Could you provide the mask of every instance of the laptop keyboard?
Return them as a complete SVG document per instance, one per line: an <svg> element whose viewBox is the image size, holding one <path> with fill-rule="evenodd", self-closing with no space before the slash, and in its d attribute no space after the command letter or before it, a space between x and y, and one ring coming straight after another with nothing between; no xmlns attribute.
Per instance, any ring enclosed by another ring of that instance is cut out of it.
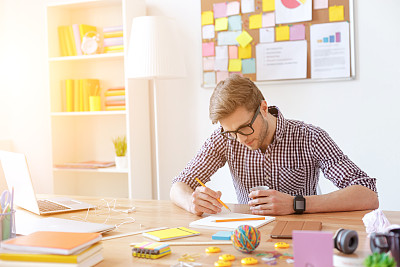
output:
<svg viewBox="0 0 400 267"><path fill-rule="evenodd" d="M37 200L40 212L61 211L59 210L69 210L72 208L62 205L46 200Z"/></svg>

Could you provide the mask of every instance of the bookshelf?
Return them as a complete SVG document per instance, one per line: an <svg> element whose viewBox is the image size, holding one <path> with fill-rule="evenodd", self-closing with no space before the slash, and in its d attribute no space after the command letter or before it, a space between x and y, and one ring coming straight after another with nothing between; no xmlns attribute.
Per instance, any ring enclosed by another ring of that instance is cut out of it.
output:
<svg viewBox="0 0 400 267"><path fill-rule="evenodd" d="M58 34L58 26L77 24L84 24L96 26L98 32L102 33L103 27L123 25L123 34L124 46L128 47L131 22L134 17L145 15L145 0L73 0L71 1L52 1L47 3L46 10L46 26L48 53L48 84L50 105L52 157L53 165L69 162L78 162L91 160L106 161L113 161L115 156L112 139L117 136L127 135L128 149L127 155L129 160L127 169L120 170L115 168L89 169L67 169L53 168L54 194L83 195L109 197L152 198L149 98L148 81L128 80L125 74L127 51L113 53L75 56L61 56ZM102 98L102 111L92 111L66 112L65 105L65 92L62 87L66 79L99 79ZM104 111L104 93L106 89L118 86L125 86L125 93L126 110L118 111Z"/></svg>

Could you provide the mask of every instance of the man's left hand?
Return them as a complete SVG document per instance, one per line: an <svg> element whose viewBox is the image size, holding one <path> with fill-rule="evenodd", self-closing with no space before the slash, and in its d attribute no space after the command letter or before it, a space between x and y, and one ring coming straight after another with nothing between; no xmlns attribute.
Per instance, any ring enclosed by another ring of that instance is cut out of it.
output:
<svg viewBox="0 0 400 267"><path fill-rule="evenodd" d="M267 190L261 190L253 191L248 195L252 199L249 203L252 214L261 215L286 215L294 213L293 203L294 197L288 194L287 194L271 189Z"/></svg>

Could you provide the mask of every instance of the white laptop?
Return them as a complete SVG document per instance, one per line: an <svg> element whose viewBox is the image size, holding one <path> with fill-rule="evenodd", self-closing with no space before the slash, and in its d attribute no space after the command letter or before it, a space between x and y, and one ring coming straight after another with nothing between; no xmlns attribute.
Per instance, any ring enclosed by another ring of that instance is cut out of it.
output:
<svg viewBox="0 0 400 267"><path fill-rule="evenodd" d="M40 215L88 209L89 208L93 208L96 206L66 197L60 198L43 199L37 200L30 174L26 158L24 154L4 151L0 151L0 159L8 187L10 191L14 187L14 204L24 209Z"/></svg>

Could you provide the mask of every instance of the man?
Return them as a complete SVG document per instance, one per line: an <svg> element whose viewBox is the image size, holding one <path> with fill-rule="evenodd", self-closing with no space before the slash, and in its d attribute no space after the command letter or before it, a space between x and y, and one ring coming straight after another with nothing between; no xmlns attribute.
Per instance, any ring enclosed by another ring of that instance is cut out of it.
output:
<svg viewBox="0 0 400 267"><path fill-rule="evenodd" d="M178 176L173 179L170 196L174 203L192 213L199 215L206 213L214 214L222 211L222 206L217 199L221 198L221 193L199 185L195 178L199 178L205 184L219 168L228 163L239 203L243 204L248 203L253 214L264 215L282 215L307 212L325 212L376 209L379 205L376 188L376 179L369 177L344 154L324 130L304 122L285 119L277 107L269 107L261 92L251 80L237 75L233 75L217 85L211 97L209 110L212 123L219 122L221 126L210 136L198 153ZM326 178L333 182L340 190L324 195L316 195L320 168ZM250 192L250 188L256 186L269 186L269 190L258 190Z"/></svg>

